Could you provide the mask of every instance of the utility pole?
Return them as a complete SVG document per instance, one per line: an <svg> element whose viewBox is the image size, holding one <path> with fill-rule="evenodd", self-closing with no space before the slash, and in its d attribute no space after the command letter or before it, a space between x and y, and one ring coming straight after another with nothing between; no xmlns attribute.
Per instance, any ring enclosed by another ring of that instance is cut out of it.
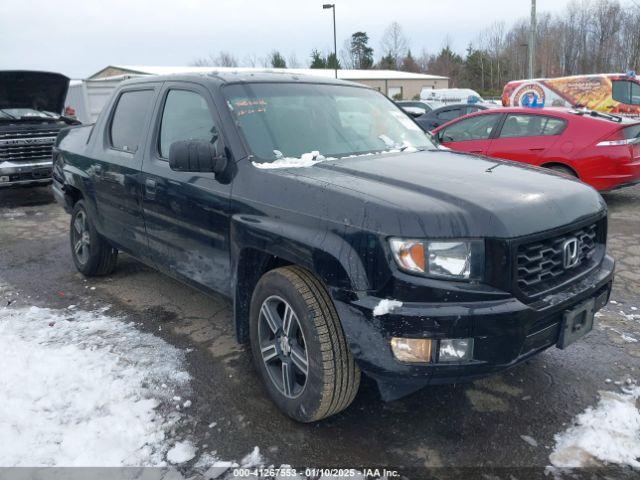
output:
<svg viewBox="0 0 640 480"><path fill-rule="evenodd" d="M530 27L529 50L529 78L532 79L535 77L535 64L536 42L536 32L537 28L536 11L536 0L531 0L531 22Z"/></svg>
<svg viewBox="0 0 640 480"><path fill-rule="evenodd" d="M323 9L332 9L333 17L333 25L334 47L334 56L335 78L338 79L337 66L338 62L337 51L336 25L335 14L335 4L323 4Z"/></svg>

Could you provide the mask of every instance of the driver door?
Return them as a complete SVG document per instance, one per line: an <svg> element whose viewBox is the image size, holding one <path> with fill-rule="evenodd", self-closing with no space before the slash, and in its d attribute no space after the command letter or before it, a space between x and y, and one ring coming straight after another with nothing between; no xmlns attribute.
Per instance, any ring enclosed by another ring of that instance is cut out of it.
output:
<svg viewBox="0 0 640 480"><path fill-rule="evenodd" d="M209 93L205 88L191 83L165 82L157 107L152 141L142 166L143 188L143 208L150 250L156 265L162 271L196 285L225 294L229 294L230 279L229 208L231 185L229 181L222 182L214 173L177 172L169 168L168 155L171 143L181 140L207 140L224 151L218 126L220 121Z"/></svg>
<svg viewBox="0 0 640 480"><path fill-rule="evenodd" d="M441 144L453 150L476 154L487 155L493 136L496 132L496 128L503 114L486 114L465 118L451 124L438 133L438 138Z"/></svg>

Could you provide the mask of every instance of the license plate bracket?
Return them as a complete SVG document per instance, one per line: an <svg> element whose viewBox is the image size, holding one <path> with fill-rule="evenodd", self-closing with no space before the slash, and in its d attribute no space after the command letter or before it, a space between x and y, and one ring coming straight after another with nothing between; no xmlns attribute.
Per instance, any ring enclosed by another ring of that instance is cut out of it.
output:
<svg viewBox="0 0 640 480"><path fill-rule="evenodd" d="M595 299L593 298L580 304L565 312L564 312L557 344L557 348L564 349L582 337L592 330L595 316Z"/></svg>

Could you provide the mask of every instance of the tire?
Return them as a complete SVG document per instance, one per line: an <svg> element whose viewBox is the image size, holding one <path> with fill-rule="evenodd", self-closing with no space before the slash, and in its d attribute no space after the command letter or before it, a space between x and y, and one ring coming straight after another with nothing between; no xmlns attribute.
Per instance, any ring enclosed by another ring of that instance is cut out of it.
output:
<svg viewBox="0 0 640 480"><path fill-rule="evenodd" d="M564 175L571 178L578 178L578 177L574 171L567 167L566 167L559 165L553 165L546 168L548 168L556 172Z"/></svg>
<svg viewBox="0 0 640 480"><path fill-rule="evenodd" d="M255 365L272 400L286 414L295 420L306 423L317 421L335 414L347 408L356 396L360 382L360 372L348 348L338 315L325 287L312 273L299 267L291 266L268 271L259 281L252 295L250 314L250 340ZM288 377L293 379L286 388L284 370L289 373ZM306 362L306 375L304 375L303 355Z"/></svg>
<svg viewBox="0 0 640 480"><path fill-rule="evenodd" d="M111 274L116 267L118 251L111 246L96 230L94 225L89 216L86 208L84 202L81 200L75 203L71 216L70 227L70 240L71 252L74 263L78 271L86 276L101 276Z"/></svg>

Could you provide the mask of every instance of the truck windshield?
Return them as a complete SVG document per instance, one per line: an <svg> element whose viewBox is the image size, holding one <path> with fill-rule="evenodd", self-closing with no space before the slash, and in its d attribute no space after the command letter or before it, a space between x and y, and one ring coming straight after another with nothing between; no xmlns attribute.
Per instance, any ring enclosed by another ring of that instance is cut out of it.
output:
<svg viewBox="0 0 640 480"><path fill-rule="evenodd" d="M365 88L335 85L292 83L251 83L228 85L224 90L228 105L236 119L253 154L262 162L268 162L283 158L298 158L305 154L316 152L327 158L340 158L348 156L394 151L411 151L436 148L429 138L413 121L392 102L379 93Z"/></svg>

